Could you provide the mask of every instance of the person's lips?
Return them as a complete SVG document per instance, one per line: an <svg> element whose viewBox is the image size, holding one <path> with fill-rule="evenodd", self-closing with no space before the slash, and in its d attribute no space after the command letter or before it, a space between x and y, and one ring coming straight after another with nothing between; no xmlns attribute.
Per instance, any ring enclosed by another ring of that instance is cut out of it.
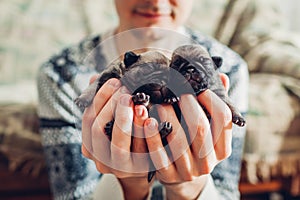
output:
<svg viewBox="0 0 300 200"><path fill-rule="evenodd" d="M144 5L143 5L134 9L134 14L139 15L143 17L151 18L166 17L171 16L172 14L172 9L168 6L163 6L165 5L160 6Z"/></svg>
<svg viewBox="0 0 300 200"><path fill-rule="evenodd" d="M163 13L159 13L145 12L136 12L134 13L143 17L149 18L153 18L162 17L170 16L170 14Z"/></svg>

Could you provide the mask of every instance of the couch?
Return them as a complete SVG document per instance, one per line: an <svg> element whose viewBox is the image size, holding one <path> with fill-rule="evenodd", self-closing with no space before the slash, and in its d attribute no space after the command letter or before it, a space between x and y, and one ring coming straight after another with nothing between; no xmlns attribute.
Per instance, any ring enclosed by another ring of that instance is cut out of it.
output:
<svg viewBox="0 0 300 200"><path fill-rule="evenodd" d="M241 193L284 191L292 196L300 195L300 63L300 35L286 31L284 27L285 21L281 17L280 6L271 0L204 0L196 4L188 25L214 37L239 53L248 63L250 75L250 96L246 139L243 157L243 167L241 181ZM98 33L116 24L116 17L112 7L112 1L98 0L75 1L67 0L40 1L18 0L11 1L3 0L0 4L1 13L0 22L1 26L0 33L0 151L0 166L6 166L6 171L1 173L0 177L26 177L30 180L37 183L32 188L42 186L45 198L50 197L38 126L38 122L36 106L38 102L35 80L35 75L40 64L60 49L77 41L88 35ZM14 191L14 183L10 188L1 181L0 186L0 195L9 195L6 191ZM270 187L266 187L262 192L260 185L270 182ZM22 195L26 194L26 187L18 189Z"/></svg>

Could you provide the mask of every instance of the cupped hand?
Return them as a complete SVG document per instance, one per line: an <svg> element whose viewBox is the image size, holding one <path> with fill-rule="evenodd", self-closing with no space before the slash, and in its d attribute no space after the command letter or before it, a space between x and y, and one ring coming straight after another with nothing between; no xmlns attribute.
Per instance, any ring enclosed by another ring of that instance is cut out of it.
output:
<svg viewBox="0 0 300 200"><path fill-rule="evenodd" d="M168 145L163 147L158 130L157 121L151 118L146 120L144 129L151 159L154 165L157 170L156 174L156 178L165 185L168 193L175 193L174 197L187 194L194 198L199 194L206 181L206 175L210 173L219 162L230 156L231 152L232 129L231 112L227 105L214 93L207 89L196 98L192 95L188 94L181 96L180 105L184 121L179 122L171 105L163 105L157 106L158 112L162 121L168 121L172 123L173 127L173 131L167 137ZM205 107L211 117L210 122L199 103ZM186 192L186 188L190 188L190 192ZM184 199L185 196L180 196Z"/></svg>
<svg viewBox="0 0 300 200"><path fill-rule="evenodd" d="M126 198L133 198L144 197L148 194L150 185L147 181L147 176L149 168L149 157L147 153L146 142L144 138L143 127L144 122L148 117L147 109L143 105L134 106L131 97L125 87L121 86L120 81L116 79L110 79L100 88L95 97L93 102L84 112L82 120L82 152L84 156L94 161L98 171L105 174L110 173L115 175L120 181ZM106 123L114 119L111 141L106 135L104 129ZM139 185L139 192L133 192ZM135 138L133 137L133 130Z"/></svg>

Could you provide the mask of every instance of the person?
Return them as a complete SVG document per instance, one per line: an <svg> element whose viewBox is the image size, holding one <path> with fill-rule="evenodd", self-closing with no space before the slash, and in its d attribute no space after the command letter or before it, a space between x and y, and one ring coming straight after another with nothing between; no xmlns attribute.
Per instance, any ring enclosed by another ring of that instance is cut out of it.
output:
<svg viewBox="0 0 300 200"><path fill-rule="evenodd" d="M233 102L244 115L247 111L247 98L248 76L247 66L240 56L214 39L192 30L184 26L193 6L194 1L172 0L115 0L115 5L119 19L118 27L100 35L88 37L78 44L63 50L41 66L38 75L39 107L40 127L52 193L55 199L165 199L239 199L238 185L245 129L232 125L230 110L221 99L208 89L195 98L191 95L180 96L180 108L189 129L183 129L170 105L159 105L157 109L162 120L170 121L175 127L167 138L171 154L179 154L176 158L172 158L163 147L159 136L157 120L148 116L147 109L141 105L134 106L127 89L116 79L110 79L98 91L92 104L83 111L74 104L74 99L99 75L112 61L121 60L124 53L129 50L139 53L154 49L161 50L167 55L182 43L196 43L205 47L211 55L221 56L224 60L221 70L220 77ZM156 171L155 177L149 184L147 178L149 163L137 161L132 153L147 153ZM113 128L111 141L106 140L103 131L104 124L114 118L116 124ZM200 104L204 105L211 116L210 124ZM196 138L189 143L186 135ZM145 137L131 137L138 133Z"/></svg>

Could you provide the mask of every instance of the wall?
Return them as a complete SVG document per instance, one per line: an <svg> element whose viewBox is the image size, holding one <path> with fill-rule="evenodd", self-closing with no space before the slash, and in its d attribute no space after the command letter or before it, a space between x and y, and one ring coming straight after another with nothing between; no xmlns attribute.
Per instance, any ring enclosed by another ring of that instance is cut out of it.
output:
<svg viewBox="0 0 300 200"><path fill-rule="evenodd" d="M287 20L287 22L286 27L290 30L300 33L300 1L298 0L287 0L283 1L280 1L282 11Z"/></svg>

